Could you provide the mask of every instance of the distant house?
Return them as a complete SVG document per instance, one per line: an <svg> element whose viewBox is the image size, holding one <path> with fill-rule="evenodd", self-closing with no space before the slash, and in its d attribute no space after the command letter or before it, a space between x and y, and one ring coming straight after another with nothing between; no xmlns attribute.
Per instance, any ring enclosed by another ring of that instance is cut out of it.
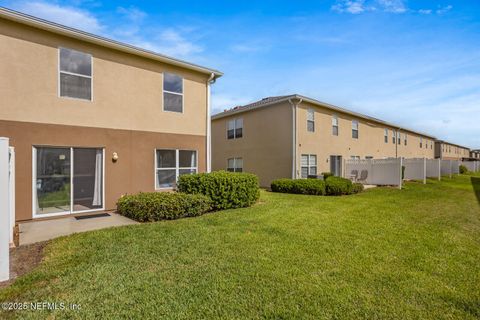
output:
<svg viewBox="0 0 480 320"><path fill-rule="evenodd" d="M0 9L0 94L1 98L0 119L0 136L9 137L16 154L16 221L75 214L115 208L116 201L122 194L143 191L165 190L174 189L178 175L207 171L209 164L210 101L209 96L210 84L223 74L218 71L155 53L6 9Z"/></svg>
<svg viewBox="0 0 480 320"><path fill-rule="evenodd" d="M457 160L468 159L470 156L470 148L456 144L441 140L437 140L435 143L435 158L446 160Z"/></svg>
<svg viewBox="0 0 480 320"><path fill-rule="evenodd" d="M247 105L233 108L212 116L212 170L245 171L258 174L262 186L268 186L273 179L285 177L292 178L304 178L324 172L330 172L341 176L345 159L358 159L404 157L408 158L423 157L433 159L435 137L329 104L296 94L284 96L269 97Z"/></svg>

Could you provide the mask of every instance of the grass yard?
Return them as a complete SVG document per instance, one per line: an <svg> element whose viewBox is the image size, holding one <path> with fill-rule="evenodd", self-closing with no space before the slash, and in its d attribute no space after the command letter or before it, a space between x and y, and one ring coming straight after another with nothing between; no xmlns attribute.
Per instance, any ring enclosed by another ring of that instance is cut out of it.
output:
<svg viewBox="0 0 480 320"><path fill-rule="evenodd" d="M480 315L480 177L461 176L439 182L430 180L427 185L408 183L404 190L389 188L376 188L357 195L340 197L325 197L279 194L262 192L260 203L251 208L223 211L195 218L138 225L79 234L54 240L47 248L44 261L31 273L20 278L10 287L0 290L0 301L77 303L81 306L79 311L68 310L4 313L0 317L35 318L142 318L201 319L331 319L385 318L412 319L478 319Z"/></svg>

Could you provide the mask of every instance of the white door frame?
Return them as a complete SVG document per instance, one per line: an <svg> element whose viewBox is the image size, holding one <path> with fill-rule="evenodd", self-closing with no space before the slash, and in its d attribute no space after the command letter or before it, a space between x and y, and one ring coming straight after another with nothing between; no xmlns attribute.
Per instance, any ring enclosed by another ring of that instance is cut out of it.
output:
<svg viewBox="0 0 480 320"><path fill-rule="evenodd" d="M105 147L72 147L56 146L36 145L32 147L32 215L33 219L40 218L60 216L82 213L101 211L105 210ZM55 148L70 149L70 210L68 211L40 214L36 214L36 201L35 197L36 193L36 178L37 174L36 170L37 158L37 148ZM73 203L74 185L73 180L74 161L73 157L74 149L82 149L80 148L95 149L102 149L102 208L77 211L73 211Z"/></svg>

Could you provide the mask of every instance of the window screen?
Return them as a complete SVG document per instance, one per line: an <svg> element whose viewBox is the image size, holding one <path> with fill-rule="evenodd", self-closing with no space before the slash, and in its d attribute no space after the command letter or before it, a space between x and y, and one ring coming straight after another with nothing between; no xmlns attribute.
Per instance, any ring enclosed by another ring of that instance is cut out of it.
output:
<svg viewBox="0 0 480 320"><path fill-rule="evenodd" d="M92 56L88 54L65 48L60 48L59 74L60 82L60 96L87 100L92 100Z"/></svg>
<svg viewBox="0 0 480 320"><path fill-rule="evenodd" d="M177 75L168 73L164 73L163 78L163 93L164 111L168 111L182 113L183 111L183 78Z"/></svg>

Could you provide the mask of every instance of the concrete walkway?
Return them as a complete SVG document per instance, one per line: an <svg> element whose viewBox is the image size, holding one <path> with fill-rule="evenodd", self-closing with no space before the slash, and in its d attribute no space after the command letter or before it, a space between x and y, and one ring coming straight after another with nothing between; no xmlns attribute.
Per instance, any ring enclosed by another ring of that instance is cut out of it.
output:
<svg viewBox="0 0 480 320"><path fill-rule="evenodd" d="M56 219L37 221L31 221L19 224L19 244L24 245L49 240L58 237L75 233L83 232L100 229L119 226L129 225L139 223L114 213L109 213L111 216L93 218L78 220L73 217L68 217Z"/></svg>

